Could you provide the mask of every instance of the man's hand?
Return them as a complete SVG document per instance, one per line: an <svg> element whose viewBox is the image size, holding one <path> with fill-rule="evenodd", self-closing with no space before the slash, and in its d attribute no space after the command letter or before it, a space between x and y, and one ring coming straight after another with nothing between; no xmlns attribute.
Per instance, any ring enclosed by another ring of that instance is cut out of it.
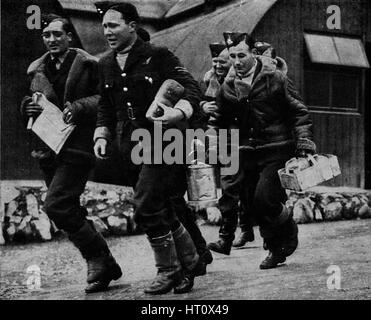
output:
<svg viewBox="0 0 371 320"><path fill-rule="evenodd" d="M304 157L304 158L309 154L315 154L316 152L316 146L314 142L307 138L299 138L297 144L295 153L297 157Z"/></svg>
<svg viewBox="0 0 371 320"><path fill-rule="evenodd" d="M163 125L168 126L175 124L180 121L183 120L184 116L183 112L180 110L175 108L169 107L159 102L157 102L157 108L159 108L163 110L163 115L159 117L155 117L155 115L150 113L147 117L147 119L153 122L156 121L161 121Z"/></svg>
<svg viewBox="0 0 371 320"><path fill-rule="evenodd" d="M81 104L75 102L71 104L70 102L66 102L65 105L65 107L63 111L63 119L66 124L75 123L77 123L76 122L81 114L82 108Z"/></svg>
<svg viewBox="0 0 371 320"><path fill-rule="evenodd" d="M103 138L98 138L95 143L94 148L94 152L96 157L101 160L104 160L108 158L107 151L107 140Z"/></svg>
<svg viewBox="0 0 371 320"><path fill-rule="evenodd" d="M202 108L205 114L210 115L215 115L217 113L218 109L218 107L215 101L211 101L209 102L205 102L202 106Z"/></svg>
<svg viewBox="0 0 371 320"><path fill-rule="evenodd" d="M29 117L36 117L43 111L43 107L31 101L25 106L25 114Z"/></svg>

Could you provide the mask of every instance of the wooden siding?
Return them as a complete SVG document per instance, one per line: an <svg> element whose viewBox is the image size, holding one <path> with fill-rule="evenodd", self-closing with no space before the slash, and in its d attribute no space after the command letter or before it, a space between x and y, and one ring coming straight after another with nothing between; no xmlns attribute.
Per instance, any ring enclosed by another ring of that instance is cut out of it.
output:
<svg viewBox="0 0 371 320"><path fill-rule="evenodd" d="M303 28L306 30L310 30L321 31L338 34L348 34L361 36L366 24L364 12L364 8L365 4L364 0L301 0L302 6L302 10ZM329 5L336 5L340 7L341 13L341 30L331 30L327 29L326 22L329 15L325 12Z"/></svg>
<svg viewBox="0 0 371 320"><path fill-rule="evenodd" d="M351 113L347 114L312 111L314 126L315 141L318 145L319 152L337 154L342 170L342 175L334 181L338 185L343 185L359 187L364 187L365 181L365 166L364 162L365 154L365 139L364 118L363 119L364 109L363 92L360 97L359 114L355 114ZM362 37L367 30L366 2L362 0L355 1L353 0L302 0L302 23L303 31L318 31L328 33ZM328 15L325 9L330 5L338 5L341 10L341 30L328 30L326 24ZM303 61L306 49L304 45L301 45L302 55L302 62L299 69L303 74Z"/></svg>
<svg viewBox="0 0 371 320"><path fill-rule="evenodd" d="M301 51L300 49L303 45L303 36L300 25L301 21L300 18L301 8L300 1L286 0L281 0L276 3L260 21L254 30L253 35L258 41L265 41L271 43L276 48L278 56L282 57L287 62L288 68L288 74L293 80L297 88L301 88L301 68L297 67L301 65Z"/></svg>
<svg viewBox="0 0 371 320"><path fill-rule="evenodd" d="M317 144L318 151L322 153L328 153L336 155L338 157L342 172L341 176L335 179L335 184L340 185L364 187L364 132L363 119L361 115L349 114L343 114L312 112L312 117L314 124L314 138Z"/></svg>

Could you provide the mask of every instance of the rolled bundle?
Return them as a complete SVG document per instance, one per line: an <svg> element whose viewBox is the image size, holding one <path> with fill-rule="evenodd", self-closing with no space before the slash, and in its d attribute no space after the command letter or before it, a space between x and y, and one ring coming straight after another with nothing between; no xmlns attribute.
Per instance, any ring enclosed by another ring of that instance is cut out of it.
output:
<svg viewBox="0 0 371 320"><path fill-rule="evenodd" d="M158 106L158 103L161 103L169 107L172 107L180 100L184 93L184 88L181 84L176 81L172 79L166 79L163 83L159 89L154 99L147 112L147 116L150 115L154 115L154 117L158 117L162 116L164 112L162 108Z"/></svg>

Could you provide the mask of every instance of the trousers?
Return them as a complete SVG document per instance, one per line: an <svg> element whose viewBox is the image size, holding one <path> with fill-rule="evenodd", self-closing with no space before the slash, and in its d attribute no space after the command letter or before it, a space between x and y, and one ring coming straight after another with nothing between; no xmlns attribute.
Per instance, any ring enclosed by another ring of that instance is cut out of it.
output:
<svg viewBox="0 0 371 320"><path fill-rule="evenodd" d="M186 202L181 201L186 190L186 170L185 166L176 164L172 165L160 164L142 164L139 174L138 180L135 189L134 199L135 205L135 213L134 217L136 221L146 233L150 232L162 233L164 234L170 231L172 226L178 222L177 212L186 212Z"/></svg>
<svg viewBox="0 0 371 320"><path fill-rule="evenodd" d="M222 176L221 179L223 194L219 201L219 205L222 215L222 225L219 232L221 237L228 238L234 238L234 233L236 228L238 216L238 200L241 200L241 208L244 212L251 213L247 224L251 223L252 219L259 225L261 234L265 237L273 235L278 226L288 219L287 210L284 210L284 205L287 199L286 193L281 185L277 171L285 166L286 161L292 157L294 150L287 147L270 150L250 150L240 151L240 166L236 175Z"/></svg>
<svg viewBox="0 0 371 320"><path fill-rule="evenodd" d="M58 228L70 233L75 233L82 227L86 219L87 214L87 210L80 205L80 197L83 192L91 170L91 166L80 164L65 162L55 158L40 159L40 166L48 189L44 204L44 208L48 216L55 224Z"/></svg>

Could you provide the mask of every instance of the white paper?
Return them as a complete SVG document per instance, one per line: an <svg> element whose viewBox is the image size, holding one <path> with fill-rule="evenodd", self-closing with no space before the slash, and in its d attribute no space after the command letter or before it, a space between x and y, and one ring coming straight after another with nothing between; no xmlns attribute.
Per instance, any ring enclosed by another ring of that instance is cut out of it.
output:
<svg viewBox="0 0 371 320"><path fill-rule="evenodd" d="M35 93L33 96L34 101L38 104L43 107L43 110L32 126L32 131L43 141L57 154L59 153L63 146L66 141L76 126L71 124L66 124L63 120L63 114L61 110L47 99L43 94L39 93Z"/></svg>

